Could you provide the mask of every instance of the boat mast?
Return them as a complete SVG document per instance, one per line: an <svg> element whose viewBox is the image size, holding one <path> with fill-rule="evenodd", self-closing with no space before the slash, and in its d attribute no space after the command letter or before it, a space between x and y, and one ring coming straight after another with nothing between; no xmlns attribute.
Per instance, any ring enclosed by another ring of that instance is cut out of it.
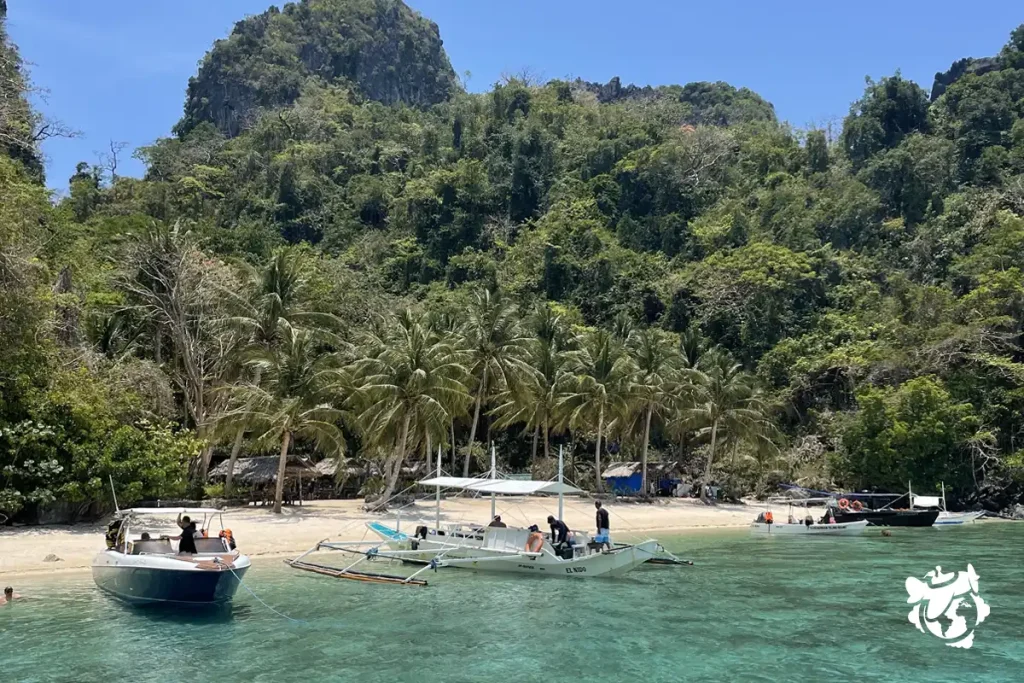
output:
<svg viewBox="0 0 1024 683"><path fill-rule="evenodd" d="M495 448L492 444L491 461L491 478L492 480L496 479L496 453ZM491 519L493 520L496 514L496 494L492 492L491 497Z"/></svg>
<svg viewBox="0 0 1024 683"><path fill-rule="evenodd" d="M440 530L440 515L441 493L441 488L440 483L437 484L435 496L436 505L435 514L435 529ZM439 444L437 463L437 472L436 477L441 478L441 447Z"/></svg>
<svg viewBox="0 0 1024 683"><path fill-rule="evenodd" d="M944 482L940 482L942 494L942 510L945 511L947 510L946 503L944 488Z"/></svg>
<svg viewBox="0 0 1024 683"><path fill-rule="evenodd" d="M563 448L560 444L559 450L558 471L559 492L558 490L558 518L559 520L563 519L563 471Z"/></svg>

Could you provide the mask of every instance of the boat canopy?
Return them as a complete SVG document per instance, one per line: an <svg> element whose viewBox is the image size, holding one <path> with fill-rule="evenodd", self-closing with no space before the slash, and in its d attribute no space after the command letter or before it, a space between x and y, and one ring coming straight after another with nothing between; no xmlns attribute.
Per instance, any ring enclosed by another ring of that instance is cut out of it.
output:
<svg viewBox="0 0 1024 683"><path fill-rule="evenodd" d="M417 482L421 485L428 486L436 486L488 493L514 495L530 495L540 493L559 494L581 494L582 490L567 484L553 481L467 478L453 477L436 477Z"/></svg>
<svg viewBox="0 0 1024 683"><path fill-rule="evenodd" d="M934 507L941 507L941 498L937 496L920 496L915 494L913 497L913 507L923 507L927 508Z"/></svg>

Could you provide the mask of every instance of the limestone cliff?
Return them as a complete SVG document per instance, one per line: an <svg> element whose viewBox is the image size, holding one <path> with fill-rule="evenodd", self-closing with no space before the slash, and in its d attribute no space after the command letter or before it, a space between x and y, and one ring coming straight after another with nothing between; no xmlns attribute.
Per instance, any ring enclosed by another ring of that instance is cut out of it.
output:
<svg viewBox="0 0 1024 683"><path fill-rule="evenodd" d="M366 98L389 104L430 105L445 100L459 85L443 48L437 25L419 15L399 0L302 0L238 22L228 38L218 41L205 57L196 76L190 79L184 114L175 131L182 135L200 123L208 120L229 136L238 135L258 108L281 106L294 102L308 79L353 85Z"/></svg>

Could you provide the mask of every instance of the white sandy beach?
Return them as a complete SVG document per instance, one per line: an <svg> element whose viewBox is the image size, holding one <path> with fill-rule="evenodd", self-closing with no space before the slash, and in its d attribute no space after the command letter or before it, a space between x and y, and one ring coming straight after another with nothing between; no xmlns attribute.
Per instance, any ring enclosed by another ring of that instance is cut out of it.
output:
<svg viewBox="0 0 1024 683"><path fill-rule="evenodd" d="M393 524L396 517L394 512L382 515L366 513L360 500L312 501L301 507L286 507L282 515L274 515L269 508L234 508L225 513L225 525L233 531L241 550L255 559L297 555L322 540L360 540L366 535L365 522L375 520ZM28 574L87 570L94 555L104 547L104 523L63 526L0 528L0 576L7 578ZM671 534L697 529L746 527L762 509L754 506L720 504L711 506L689 499L659 499L651 504L620 502L607 504L611 517L613 537L621 541L637 540L639 535ZM557 501L552 498L498 498L497 511L510 526L546 525L546 516L557 512ZM442 522L473 521L485 524L490 520L490 499L456 498L442 501ZM566 498L565 521L573 529L592 530L594 523L594 508L591 502ZM434 501L421 501L401 511L400 526L411 531L417 522L433 524L435 513ZM174 533L173 519L167 519L166 533ZM61 561L44 561L49 554L57 555ZM220 529L216 521L211 526L213 533Z"/></svg>

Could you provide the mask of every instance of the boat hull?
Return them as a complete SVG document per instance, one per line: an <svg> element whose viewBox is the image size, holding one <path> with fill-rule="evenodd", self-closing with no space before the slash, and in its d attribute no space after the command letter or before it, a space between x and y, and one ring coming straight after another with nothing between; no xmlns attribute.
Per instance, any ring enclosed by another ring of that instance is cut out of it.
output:
<svg viewBox="0 0 1024 683"><path fill-rule="evenodd" d="M862 511L835 511L834 516L837 523L845 523L859 521L867 521L870 526L921 527L929 527L934 524L939 514L937 510L864 510Z"/></svg>
<svg viewBox="0 0 1024 683"><path fill-rule="evenodd" d="M985 512L950 513L948 512L941 512L933 525L937 528L947 528L961 526L972 523L980 518L984 516Z"/></svg>
<svg viewBox="0 0 1024 683"><path fill-rule="evenodd" d="M640 544L617 549L613 552L593 554L568 560L558 558L547 552L534 556L527 555L504 557L487 556L487 549L481 549L477 556L451 566L483 572L530 575L577 579L621 576L643 564L656 555L658 548L658 542L648 541Z"/></svg>
<svg viewBox="0 0 1024 683"><path fill-rule="evenodd" d="M761 536L813 537L820 536L855 536L861 534L868 525L866 520L852 522L831 524L813 524L809 526L801 523L791 524L768 524L756 522L751 524L751 534Z"/></svg>
<svg viewBox="0 0 1024 683"><path fill-rule="evenodd" d="M100 589L126 602L139 605L165 604L170 605L217 605L231 601L249 567L249 559L243 555L235 559L232 567L215 570L198 568L192 562L142 556L126 556L111 552L106 552L97 557L92 566L93 580Z"/></svg>

